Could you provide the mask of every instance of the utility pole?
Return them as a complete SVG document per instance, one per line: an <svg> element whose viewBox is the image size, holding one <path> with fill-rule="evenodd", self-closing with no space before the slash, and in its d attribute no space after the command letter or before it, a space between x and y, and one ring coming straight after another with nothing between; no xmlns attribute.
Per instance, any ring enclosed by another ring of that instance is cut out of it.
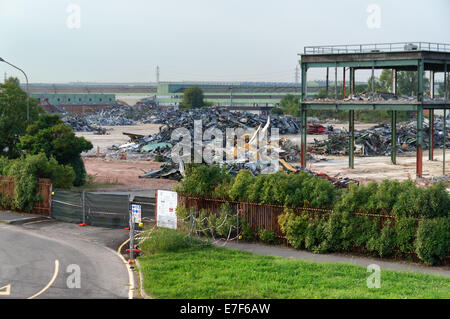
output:
<svg viewBox="0 0 450 319"><path fill-rule="evenodd" d="M158 86L160 81L160 79L159 81L160 75L160 69L158 65L156 68L156 81Z"/></svg>
<svg viewBox="0 0 450 319"><path fill-rule="evenodd" d="M300 66L296 65L295 72L295 83L298 84L299 82L299 67Z"/></svg>

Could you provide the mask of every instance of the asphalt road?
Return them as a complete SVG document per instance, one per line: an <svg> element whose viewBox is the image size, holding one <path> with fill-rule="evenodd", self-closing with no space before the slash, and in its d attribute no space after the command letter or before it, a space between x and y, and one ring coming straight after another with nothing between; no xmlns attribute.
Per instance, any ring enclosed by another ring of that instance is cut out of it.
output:
<svg viewBox="0 0 450 319"><path fill-rule="evenodd" d="M122 230L108 230L92 227L81 228L76 225L49 221L20 226L0 224L0 298L34 298L38 299L67 298L128 298L129 288L129 275L125 264L112 248L117 246L119 241L126 237L126 232Z"/></svg>

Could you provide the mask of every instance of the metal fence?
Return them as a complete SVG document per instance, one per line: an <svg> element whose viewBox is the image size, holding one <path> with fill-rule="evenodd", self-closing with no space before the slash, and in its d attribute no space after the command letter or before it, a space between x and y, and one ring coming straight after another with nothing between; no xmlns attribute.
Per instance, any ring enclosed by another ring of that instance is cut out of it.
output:
<svg viewBox="0 0 450 319"><path fill-rule="evenodd" d="M251 226L253 231L257 234L259 230L264 230L264 229L273 231L277 238L284 238L278 222L278 216L284 213L285 206L231 201L212 199L179 196L178 203L188 209L193 209L196 211L203 209L213 213L218 214L222 205L227 202L233 211L234 213L238 212L240 216L244 217L247 223ZM292 209L296 212L308 211L312 214L324 214L331 213L332 209L308 207L298 207Z"/></svg>
<svg viewBox="0 0 450 319"><path fill-rule="evenodd" d="M279 205L262 204L222 200L205 198L189 197L179 196L178 203L188 209L192 209L195 211L199 211L203 209L215 214L219 213L222 205L227 202L233 211L240 214L252 228L255 233L265 229L273 231L277 238L284 239L284 235L281 231L278 221L278 216L284 213L286 207ZM331 207L327 208L323 207L295 207L291 208L295 213L308 212L311 218L325 214L334 213ZM353 212L353 215L360 216L366 216L378 219L381 229L387 219L395 223L396 217L390 215L385 212L380 210L378 214L362 212ZM422 220L419 218L414 218L418 221Z"/></svg>
<svg viewBox="0 0 450 319"><path fill-rule="evenodd" d="M427 51L450 52L450 44L442 43L418 42L399 42L395 43L386 43L366 44L344 45L308 46L304 47L304 55L323 54L337 54L360 53L394 52L417 51Z"/></svg>
<svg viewBox="0 0 450 319"><path fill-rule="evenodd" d="M129 212L133 204L141 205L142 211L142 218L148 220L154 219L155 215L155 199L151 197L133 196L127 193L107 193L79 191L55 190L52 200L52 206L51 217L58 220L73 223L85 224L95 226L117 228L129 227Z"/></svg>

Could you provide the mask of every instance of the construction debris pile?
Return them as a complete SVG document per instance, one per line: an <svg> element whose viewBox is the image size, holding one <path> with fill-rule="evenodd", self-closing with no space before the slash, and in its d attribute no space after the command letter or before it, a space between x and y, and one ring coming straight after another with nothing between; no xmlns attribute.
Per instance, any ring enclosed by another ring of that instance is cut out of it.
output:
<svg viewBox="0 0 450 319"><path fill-rule="evenodd" d="M113 107L101 110L94 113L88 113L74 114L68 113L62 114L62 120L73 128L74 131L81 131L86 132L95 131L102 126L118 126L135 125L137 121L148 116L151 109L146 106L121 106L119 107Z"/></svg>
<svg viewBox="0 0 450 319"><path fill-rule="evenodd" d="M355 153L364 156L377 156L390 155L392 150L391 124L381 124L365 130L355 131ZM320 141L315 139L310 151L315 154L330 155L344 155L348 154L349 144L349 132L344 130L329 134L327 139ZM416 151L416 143L417 123L414 121L403 123L397 128L397 153ZM443 119L436 119L434 130L434 143L435 147L442 147L444 142L443 133ZM429 126L425 121L423 133L424 149L428 149L429 135ZM447 144L450 140L447 135ZM446 124L449 125L449 119Z"/></svg>
<svg viewBox="0 0 450 319"><path fill-rule="evenodd" d="M398 103L408 103L413 102L417 100L417 96L401 95L399 96L392 93L380 92L375 91L373 94L370 92L364 92L356 94L351 94L347 97L342 100L348 102L362 102L360 101L369 102L375 102ZM312 96L306 97L306 101L323 102L334 102L337 100L333 97L323 98L317 98Z"/></svg>
<svg viewBox="0 0 450 319"><path fill-rule="evenodd" d="M177 144L179 140L172 140L172 132L178 128L188 129L192 138L194 135L194 120L201 120L203 130L212 128L219 129L225 138L227 129L232 128L253 129L257 127L267 126L269 132L271 127L278 128L280 134L298 134L300 131L300 127L293 117L282 116L278 117L270 117L263 115L259 116L254 114L248 113L233 112L223 109L214 109L198 109L186 111L168 110L155 112L143 121L147 123L163 124L157 134L146 136L137 134L125 133L130 139L129 143L121 145L113 145L107 149L112 152L108 152L107 157L112 158L122 158L124 153L136 159L157 159L161 161L169 161L171 157L171 153L173 146ZM297 148L286 140L282 140L282 144L289 153L287 155L291 158L298 158L298 146ZM139 156L133 156L138 152Z"/></svg>

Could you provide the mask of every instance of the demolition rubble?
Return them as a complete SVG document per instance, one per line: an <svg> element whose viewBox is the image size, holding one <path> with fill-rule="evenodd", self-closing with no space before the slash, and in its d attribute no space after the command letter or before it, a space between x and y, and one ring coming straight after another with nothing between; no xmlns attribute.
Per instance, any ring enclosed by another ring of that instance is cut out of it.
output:
<svg viewBox="0 0 450 319"><path fill-rule="evenodd" d="M381 124L365 130L355 130L355 153L364 156L379 156L390 155L392 151L392 145L391 124ZM329 134L326 140L320 140L315 139L313 144L310 149L311 153L323 155L347 155L349 146L349 132L345 130L336 130L331 134ZM410 122L402 123L398 124L396 136L397 152L401 153L408 152L412 152L416 150L416 144L417 124L415 120ZM444 119L435 119L434 130L434 147L442 147L444 143L443 129L444 123ZM424 149L428 149L430 134L430 129L427 121L425 120L423 137L424 141ZM445 143L450 143L448 135ZM447 118L447 127L450 123Z"/></svg>
<svg viewBox="0 0 450 319"><path fill-rule="evenodd" d="M129 138L128 142L120 145L110 145L102 155L105 159L134 160L150 160L164 163L159 169L145 172L139 178L160 178L178 180L182 178L184 171L184 162L173 162L172 157L173 148L180 142L181 138L173 139L172 134L176 128L182 128L188 130L192 138L194 134L194 121L201 120L203 131L212 128L220 130L225 137L227 128L253 129L253 132L264 129L269 133L271 128L278 128L280 137L276 146L271 146L278 154L277 170L296 173L303 169L293 163L300 162L300 148L293 140L283 136L287 134L300 134L300 123L294 118L290 116L274 116L258 115L251 113L234 112L219 108L184 110L159 110L140 106L124 107L107 109L91 114L64 114L63 118L65 122L73 127L75 131L92 132L96 134L109 134L102 126L123 126L143 123L160 124L159 132L149 135L137 134L130 132L122 132ZM316 159L312 155L348 155L349 141L349 132L344 129L335 129L331 126L326 127L320 124L313 118L308 118L307 135L326 135L326 139L314 139L314 143L308 146L309 159L316 160L326 160L326 158ZM391 131L390 124L380 124L364 130L355 130L355 154L359 156L381 156L390 155L392 150ZM398 153L415 151L417 127L416 121L398 123L397 130L397 149ZM245 148L250 155L250 161L244 162L237 160L222 164L234 177L241 169L248 169L254 176L264 173L267 163L256 157L249 142L250 148ZM443 129L443 118L436 118L434 129L434 147L442 147L444 142ZM348 187L349 183L358 181L346 178L331 177L326 174L304 170L309 173L328 179L338 188ZM424 147L428 147L429 133L429 125L425 119L424 132ZM249 135L249 141L255 138ZM450 141L447 135L446 144ZM446 126L450 126L448 118Z"/></svg>

